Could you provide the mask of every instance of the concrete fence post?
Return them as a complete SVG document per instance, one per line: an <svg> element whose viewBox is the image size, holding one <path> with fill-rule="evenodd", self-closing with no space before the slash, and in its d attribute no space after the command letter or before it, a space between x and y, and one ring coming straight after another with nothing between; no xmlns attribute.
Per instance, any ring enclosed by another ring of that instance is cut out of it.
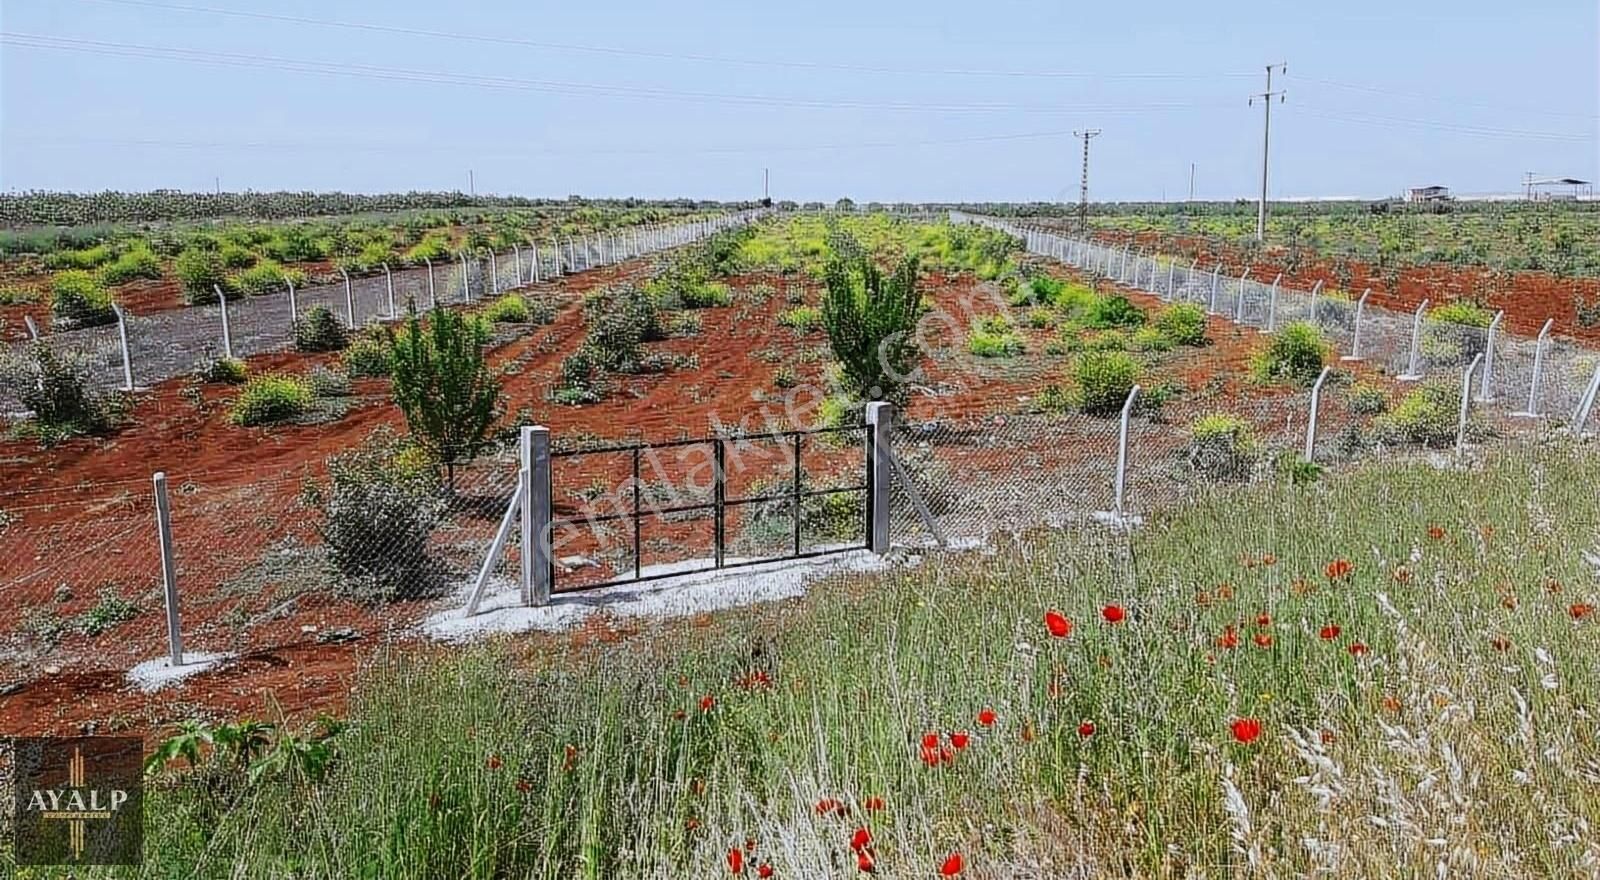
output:
<svg viewBox="0 0 1600 880"><path fill-rule="evenodd" d="M434 268L430 258L424 258L427 269L427 287L429 306L430 311L436 307L436 302Z"/></svg>
<svg viewBox="0 0 1600 880"><path fill-rule="evenodd" d="M389 266L386 262L381 265L384 271L386 282L386 294L388 318L392 321L398 317L394 295L394 289L391 270Z"/></svg>
<svg viewBox="0 0 1600 880"><path fill-rule="evenodd" d="M1211 281L1210 294L1208 306L1208 314L1217 314L1217 304L1220 288L1220 279L1221 265L1219 264L1213 271Z"/></svg>
<svg viewBox="0 0 1600 880"><path fill-rule="evenodd" d="M1168 263L1168 269L1166 287L1164 293L1164 300L1170 302L1175 298L1176 287L1175 286L1175 276L1176 262L1175 260Z"/></svg>
<svg viewBox="0 0 1600 880"><path fill-rule="evenodd" d="M550 601L553 572L551 522L552 517L550 436L549 428L542 426L525 426L521 429L520 442L521 468L529 477L522 485L521 553L521 588L524 605L545 606Z"/></svg>
<svg viewBox="0 0 1600 880"><path fill-rule="evenodd" d="M1269 334L1275 331L1276 312L1279 290L1282 274L1280 273L1274 280L1272 284L1269 296L1269 305L1266 330Z"/></svg>
<svg viewBox="0 0 1600 880"><path fill-rule="evenodd" d="M24 315L24 322L31 341L37 342L39 338L38 328L31 316Z"/></svg>
<svg viewBox="0 0 1600 880"><path fill-rule="evenodd" d="M514 262L515 274L515 281L513 288L521 287L523 285L522 274L522 262L520 248L516 243L513 243Z"/></svg>
<svg viewBox="0 0 1600 880"><path fill-rule="evenodd" d="M1424 316L1430 301L1424 298L1414 315L1412 332L1408 362L1408 366L1405 372L1395 378L1400 381L1416 381L1421 379L1420 342Z"/></svg>
<svg viewBox="0 0 1600 880"><path fill-rule="evenodd" d="M1117 522L1121 523L1125 516L1125 494L1131 415L1141 388L1136 383L1131 389L1120 414L1118 449L1118 455L1114 483L1114 495L1113 514Z"/></svg>
<svg viewBox="0 0 1600 880"><path fill-rule="evenodd" d="M512 530L517 521L528 486L528 471L519 469L515 492L503 515L502 519L481 566L463 616L473 616L478 612L480 604L495 566L501 557Z"/></svg>
<svg viewBox="0 0 1600 880"><path fill-rule="evenodd" d="M530 277L532 283L538 283L542 281L542 277L540 262L541 258L536 240L530 240L531 256L531 266Z"/></svg>
<svg viewBox="0 0 1600 880"><path fill-rule="evenodd" d="M355 307L354 305L352 283L348 273L344 268L340 268L340 272L343 280L347 309L347 324L353 330L356 326Z"/></svg>
<svg viewBox="0 0 1600 880"><path fill-rule="evenodd" d="M1538 394L1542 377L1543 359L1548 337L1553 327L1553 317L1544 323L1536 339L1534 360L1530 385L1527 410L1513 413L1514 417L1531 418L1536 418L1540 416Z"/></svg>
<svg viewBox="0 0 1600 880"><path fill-rule="evenodd" d="M183 648L179 612L179 596L177 586L169 501L165 472L156 472L153 477L153 483L166 618L170 666L175 667L183 665Z"/></svg>
<svg viewBox="0 0 1600 880"><path fill-rule="evenodd" d="M230 359L234 357L232 348L231 331L227 299L219 285L214 285L214 290L218 298L220 309L224 356Z"/></svg>
<svg viewBox="0 0 1600 880"><path fill-rule="evenodd" d="M1321 391L1331 371L1331 367L1324 366L1312 388L1309 409L1307 430L1304 448L1304 459L1308 462L1314 461L1314 452L1317 435L1318 419Z"/></svg>
<svg viewBox="0 0 1600 880"><path fill-rule="evenodd" d="M1242 274L1238 284L1238 292L1234 320L1236 324L1243 323L1246 285L1252 268L1246 268Z"/></svg>
<svg viewBox="0 0 1600 880"><path fill-rule="evenodd" d="M1310 311L1307 320L1315 326L1320 327L1320 322L1317 317L1316 310L1317 301L1324 285L1324 281L1320 279L1315 282L1310 294Z"/></svg>
<svg viewBox="0 0 1600 880"><path fill-rule="evenodd" d="M1574 415L1571 430L1574 436L1582 437L1584 433L1584 428L1588 422L1596 401L1597 395L1600 395L1600 365L1597 365L1594 373L1580 402Z"/></svg>
<svg viewBox="0 0 1600 880"><path fill-rule="evenodd" d="M285 283L287 288L288 300L290 315L290 323L291 331L298 318L298 311L296 293L292 280L285 278Z"/></svg>
<svg viewBox="0 0 1600 880"><path fill-rule="evenodd" d="M1361 353L1361 331L1365 305L1371 292L1370 287L1365 289L1358 301L1355 312L1351 353L1340 360L1351 362L1360 361L1364 358Z"/></svg>
<svg viewBox="0 0 1600 880"><path fill-rule="evenodd" d="M490 290L492 295L498 295L499 291L497 260L496 255L492 248L487 248L490 271L490 277L491 285Z"/></svg>
<svg viewBox="0 0 1600 880"><path fill-rule="evenodd" d="M463 302L471 303L470 280L470 270L466 250L460 251L460 257L462 268L462 283Z"/></svg>
<svg viewBox="0 0 1600 880"><path fill-rule="evenodd" d="M1486 333L1486 342L1484 352L1484 361L1477 400L1484 403L1491 402L1494 398L1492 386L1495 357L1495 346L1497 339L1498 331L1504 316L1504 311L1497 311Z"/></svg>
<svg viewBox="0 0 1600 880"><path fill-rule="evenodd" d="M114 303L110 306L116 316L122 364L123 380L122 390L131 392L134 388L131 366L131 359L126 322L126 314L120 305Z"/></svg>
<svg viewBox="0 0 1600 880"><path fill-rule="evenodd" d="M1455 449L1458 455L1464 450L1465 446L1467 425L1471 400L1471 388L1474 373L1484 358L1481 353L1474 357L1463 375L1458 420L1458 429Z"/></svg>
<svg viewBox="0 0 1600 880"><path fill-rule="evenodd" d="M891 442L893 408L891 404L882 401L869 403L866 411L867 433L865 449L868 478L868 549L881 556L890 550L890 524L891 490L893 475Z"/></svg>

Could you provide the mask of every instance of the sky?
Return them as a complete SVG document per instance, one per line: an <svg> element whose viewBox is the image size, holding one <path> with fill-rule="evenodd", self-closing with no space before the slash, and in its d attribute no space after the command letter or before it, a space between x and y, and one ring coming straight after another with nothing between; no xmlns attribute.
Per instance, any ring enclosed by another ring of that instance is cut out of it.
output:
<svg viewBox="0 0 1600 880"><path fill-rule="evenodd" d="M1518 191L1524 173L1600 178L1600 4L1592 0L1343 0L1334 4L1249 0L1059 3L943 0L797 3L521 2L514 0L3 0L0 16L0 189L452 191L538 196L758 198L768 168L773 198L806 201L1077 201L1082 145L1074 130L1102 129L1089 145L1092 200L1171 200L1198 199L1255 198L1260 188L1263 112L1248 96L1266 90L1265 65L1286 61L1272 88L1271 198L1378 197L1432 183L1466 193Z"/></svg>

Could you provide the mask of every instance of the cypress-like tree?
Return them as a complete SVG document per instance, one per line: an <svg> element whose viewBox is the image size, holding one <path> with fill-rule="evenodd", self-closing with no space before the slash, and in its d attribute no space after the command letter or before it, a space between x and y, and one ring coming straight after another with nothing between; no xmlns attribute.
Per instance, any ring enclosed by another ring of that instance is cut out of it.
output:
<svg viewBox="0 0 1600 880"><path fill-rule="evenodd" d="M913 257L906 259L887 277L868 255L858 253L830 261L825 276L827 290L822 309L823 321L835 359L841 364L850 391L860 399L899 399L903 383L916 363L915 330L923 308L916 288L918 261Z"/></svg>
<svg viewBox="0 0 1600 880"><path fill-rule="evenodd" d="M478 322L444 309L434 309L425 326L413 307L403 328L390 336L393 399L403 413L415 440L446 468L449 487L453 492L455 465L472 459L488 445L487 433L499 415L500 382L485 360L486 333Z"/></svg>

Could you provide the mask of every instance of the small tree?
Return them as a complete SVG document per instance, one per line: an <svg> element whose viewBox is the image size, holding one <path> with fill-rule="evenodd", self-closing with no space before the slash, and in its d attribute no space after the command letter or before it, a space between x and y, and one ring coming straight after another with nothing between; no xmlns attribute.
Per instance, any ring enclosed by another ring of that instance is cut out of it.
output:
<svg viewBox="0 0 1600 880"><path fill-rule="evenodd" d="M500 382L486 362L483 349L487 339L480 323L440 308L431 312L426 329L414 309L402 331L390 337L393 398L403 413L416 442L446 468L448 483L453 492L455 466L476 456L489 442L487 435L499 412Z"/></svg>
<svg viewBox="0 0 1600 880"><path fill-rule="evenodd" d="M858 255L848 259L837 259L829 264L825 276L827 292L822 305L822 316L834 357L840 362L849 392L861 399L895 399L916 360L915 329L923 309L916 287L918 263L915 257L905 259L887 278L868 256Z"/></svg>

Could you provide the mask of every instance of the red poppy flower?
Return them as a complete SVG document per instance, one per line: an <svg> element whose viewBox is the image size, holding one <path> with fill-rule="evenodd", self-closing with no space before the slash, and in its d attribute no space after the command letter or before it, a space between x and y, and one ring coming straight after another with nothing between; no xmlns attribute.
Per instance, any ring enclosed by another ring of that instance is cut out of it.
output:
<svg viewBox="0 0 1600 880"><path fill-rule="evenodd" d="M676 720L683 720L686 718L686 714L683 710L679 709L674 711L672 717Z"/></svg>
<svg viewBox="0 0 1600 880"><path fill-rule="evenodd" d="M1570 616L1575 620L1580 620L1588 617L1592 615L1595 609L1593 605L1588 603L1577 603L1570 606L1569 611Z"/></svg>
<svg viewBox="0 0 1600 880"><path fill-rule="evenodd" d="M728 850L727 859L730 873L736 875L743 874L744 870L744 853L740 848L735 847Z"/></svg>
<svg viewBox="0 0 1600 880"><path fill-rule="evenodd" d="M929 750L937 749L940 743L940 738L938 733L929 732L924 734L921 741L922 749Z"/></svg>
<svg viewBox="0 0 1600 880"><path fill-rule="evenodd" d="M1256 618L1256 625L1262 628L1266 628L1272 626L1272 619L1270 615L1266 613L1260 613Z"/></svg>
<svg viewBox="0 0 1600 880"><path fill-rule="evenodd" d="M525 794L531 792L533 786L530 781L523 777L519 777L516 783L516 787L519 792Z"/></svg>
<svg viewBox="0 0 1600 880"><path fill-rule="evenodd" d="M1273 643L1273 638L1270 633L1262 632L1258 632L1253 635L1253 640L1256 645L1261 648L1269 648Z"/></svg>
<svg viewBox="0 0 1600 880"><path fill-rule="evenodd" d="M1031 723L1025 723L1020 732L1020 738L1025 743L1031 743L1035 737L1035 732Z"/></svg>
<svg viewBox="0 0 1600 880"><path fill-rule="evenodd" d="M1515 610L1519 601L1514 594L1507 594L1502 596L1500 603L1502 607L1508 610Z"/></svg>
<svg viewBox="0 0 1600 880"><path fill-rule="evenodd" d="M1429 538L1436 541L1443 539L1446 534L1445 530L1440 526L1436 525L1429 525L1427 532Z"/></svg>
<svg viewBox="0 0 1600 880"><path fill-rule="evenodd" d="M1233 736L1238 742L1247 745L1258 739L1262 731L1262 724L1260 720L1253 718L1238 718L1230 723L1230 729Z"/></svg>
<svg viewBox="0 0 1600 880"><path fill-rule="evenodd" d="M1342 559L1337 559L1327 564L1325 568L1325 575L1330 580L1340 580L1349 576L1353 569L1352 565L1349 561Z"/></svg>
<svg viewBox="0 0 1600 880"><path fill-rule="evenodd" d="M863 806L865 810L875 812L881 811L885 809L884 801L881 797L875 796L871 796L864 801Z"/></svg>
<svg viewBox="0 0 1600 880"><path fill-rule="evenodd" d="M699 827L700 823L697 819L691 817L686 822L686 830L690 832L696 831Z"/></svg>
<svg viewBox="0 0 1600 880"><path fill-rule="evenodd" d="M819 815L826 815L830 813L844 814L845 810L844 804L833 798L823 798L818 801L815 806L816 813Z"/></svg>
<svg viewBox="0 0 1600 880"><path fill-rule="evenodd" d="M1510 640L1502 636L1497 636L1491 639L1491 646L1498 651L1505 652L1509 650L1511 646Z"/></svg>
<svg viewBox="0 0 1600 880"><path fill-rule="evenodd" d="M1226 649L1231 650L1237 647L1239 642L1237 634L1232 626L1227 626L1222 635L1217 641L1218 646Z"/></svg>
<svg viewBox="0 0 1600 880"><path fill-rule="evenodd" d="M1402 565L1396 567L1392 574L1392 578L1396 583L1405 584L1410 583L1412 576L1412 572L1406 567Z"/></svg>
<svg viewBox="0 0 1600 880"><path fill-rule="evenodd" d="M495 770L500 769L503 764L502 759L496 754L491 754L486 760L485 764L488 769Z"/></svg>
<svg viewBox="0 0 1600 880"><path fill-rule="evenodd" d="M1096 725L1091 720L1084 720L1077 726L1077 731L1081 738L1087 738L1093 736L1096 732Z"/></svg>
<svg viewBox="0 0 1600 880"><path fill-rule="evenodd" d="M704 695L699 702L699 706L702 712L708 712L714 708L715 704L715 697L711 695Z"/></svg>
<svg viewBox="0 0 1600 880"><path fill-rule="evenodd" d="M1260 560L1261 564L1265 566L1272 566L1277 561L1275 555L1269 553L1262 556Z"/></svg>
<svg viewBox="0 0 1600 880"><path fill-rule="evenodd" d="M1057 611L1052 609L1045 613L1045 623L1051 636L1058 638L1065 638L1071 635L1072 627L1072 621Z"/></svg>
<svg viewBox="0 0 1600 880"><path fill-rule="evenodd" d="M930 767L936 767L940 764L941 758L941 751L937 748L929 748L925 747L920 750L920 760L926 765Z"/></svg>
<svg viewBox="0 0 1600 880"><path fill-rule="evenodd" d="M757 867L757 876L760 878L771 878L774 874L774 870L770 863L763 863Z"/></svg>
<svg viewBox="0 0 1600 880"><path fill-rule="evenodd" d="M575 764L578 758L578 751L575 745L569 743L564 746L564 751L563 770L571 770Z"/></svg>
<svg viewBox="0 0 1600 880"><path fill-rule="evenodd" d="M857 863L858 871L865 873L875 873L875 868L874 861L870 854L866 852L857 852Z"/></svg>
<svg viewBox="0 0 1600 880"><path fill-rule="evenodd" d="M950 744L957 750L963 750L969 745L970 737L966 732L954 732L949 735Z"/></svg>
<svg viewBox="0 0 1600 880"><path fill-rule="evenodd" d="M997 717L995 711L991 708L984 708L978 713L977 720L978 724L985 727L993 726Z"/></svg>
<svg viewBox="0 0 1600 880"><path fill-rule="evenodd" d="M1347 647L1350 654L1354 656L1359 656L1368 652L1368 648L1363 642L1353 642Z"/></svg>
<svg viewBox="0 0 1600 880"><path fill-rule="evenodd" d="M1319 737L1322 744L1327 745L1332 745L1335 741L1336 737L1333 731L1326 729L1322 729L1320 732Z"/></svg>
<svg viewBox="0 0 1600 880"><path fill-rule="evenodd" d="M1338 638L1341 632L1340 626L1330 624L1322 627L1319 632L1320 638L1324 640L1332 640Z"/></svg>
<svg viewBox="0 0 1600 880"><path fill-rule="evenodd" d="M953 877L960 874L964 865L962 856L958 853L951 853L944 861L939 870L940 876L947 877Z"/></svg>
<svg viewBox="0 0 1600 880"><path fill-rule="evenodd" d="M1123 622L1126 616L1125 610L1119 605L1112 604L1105 606L1101 609L1102 616L1107 623L1115 625Z"/></svg>
<svg viewBox="0 0 1600 880"><path fill-rule="evenodd" d="M865 850L871 844L872 838L870 831L864 827L860 827L855 830L850 841L850 846L851 850L859 853Z"/></svg>

